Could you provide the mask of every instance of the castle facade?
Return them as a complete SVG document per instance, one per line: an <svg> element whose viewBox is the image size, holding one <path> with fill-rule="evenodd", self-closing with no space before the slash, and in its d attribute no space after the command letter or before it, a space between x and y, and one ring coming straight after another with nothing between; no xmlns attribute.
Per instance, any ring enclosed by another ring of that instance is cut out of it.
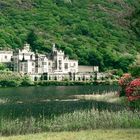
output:
<svg viewBox="0 0 140 140"><path fill-rule="evenodd" d="M29 75L32 79L33 80L40 80L38 79L47 80L69 80L80 81L84 79L90 80L93 79L93 74L94 72L98 72L98 66L79 66L78 64L78 60L75 60L69 59L69 57L65 55L65 54L62 50L58 50L55 46L55 44L53 44L51 53L47 55L36 53L32 51L31 52L30 46L29 44L25 44L22 49L17 49L13 51L0 51L0 63L7 63L8 65L11 64L10 67L10 68L13 72L17 72L25 75Z"/></svg>

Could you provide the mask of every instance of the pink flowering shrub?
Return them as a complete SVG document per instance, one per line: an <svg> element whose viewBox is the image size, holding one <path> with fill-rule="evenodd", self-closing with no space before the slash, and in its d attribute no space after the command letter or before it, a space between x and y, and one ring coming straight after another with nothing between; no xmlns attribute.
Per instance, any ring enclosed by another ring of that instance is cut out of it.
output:
<svg viewBox="0 0 140 140"><path fill-rule="evenodd" d="M140 99L140 78L138 78L136 79L131 82L130 83L126 88L126 96L127 96L129 101Z"/></svg>
<svg viewBox="0 0 140 140"><path fill-rule="evenodd" d="M121 88L120 92L120 96L126 96L128 100L129 105L131 109L140 109L140 78L135 79L133 80L131 75L129 74L125 74L120 78L119 82L118 82Z"/></svg>
<svg viewBox="0 0 140 140"><path fill-rule="evenodd" d="M134 109L140 109L140 78L138 78L134 80L130 82L130 83L126 88L126 95L128 99L130 107L132 107Z"/></svg>

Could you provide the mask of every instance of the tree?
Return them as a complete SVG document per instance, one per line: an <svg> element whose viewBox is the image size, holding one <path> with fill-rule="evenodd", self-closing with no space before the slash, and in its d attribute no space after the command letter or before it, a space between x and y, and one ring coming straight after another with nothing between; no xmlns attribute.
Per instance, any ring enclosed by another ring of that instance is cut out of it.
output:
<svg viewBox="0 0 140 140"><path fill-rule="evenodd" d="M93 49L91 50L89 50L88 55L88 60L90 64L90 65L95 66L99 66L102 71L104 68L104 64L102 56L97 50Z"/></svg>
<svg viewBox="0 0 140 140"><path fill-rule="evenodd" d="M47 50L47 53L49 49L46 47L45 42L45 41L42 36L37 34L35 30L30 30L32 31L28 34L27 38L27 42L31 45L32 51L34 51L35 53L36 50L40 52L46 52Z"/></svg>
<svg viewBox="0 0 140 140"><path fill-rule="evenodd" d="M129 69L129 70L133 77L140 77L140 65L137 66L136 64L135 66L131 66Z"/></svg>
<svg viewBox="0 0 140 140"><path fill-rule="evenodd" d="M128 72L129 67L134 61L134 57L127 56L123 56L119 58L117 62L117 67L122 69L124 72Z"/></svg>
<svg viewBox="0 0 140 140"><path fill-rule="evenodd" d="M22 78L22 80L21 85L25 86L29 86L34 84L33 83L30 77L26 75Z"/></svg>
<svg viewBox="0 0 140 140"><path fill-rule="evenodd" d="M65 53L71 56L72 56L73 52L74 51L70 48L69 47L65 48Z"/></svg>
<svg viewBox="0 0 140 140"><path fill-rule="evenodd" d="M36 51L36 47L37 43L36 45L37 37L37 36L34 30L30 30L32 31L28 34L27 38L27 42L31 45L33 51Z"/></svg>

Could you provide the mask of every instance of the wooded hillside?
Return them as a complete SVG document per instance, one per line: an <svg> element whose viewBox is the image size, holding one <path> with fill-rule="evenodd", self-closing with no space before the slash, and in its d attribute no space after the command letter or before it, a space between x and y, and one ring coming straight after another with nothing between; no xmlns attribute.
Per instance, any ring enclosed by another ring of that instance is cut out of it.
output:
<svg viewBox="0 0 140 140"><path fill-rule="evenodd" d="M41 52L49 52L51 49L52 43L55 42L59 48L63 49L71 58L78 59L80 64L89 65L100 65L101 70L112 69L112 68L119 69L121 68L123 71L127 71L128 65L134 61L136 53L140 52L140 7L140 0L0 0L0 48L12 48L14 49L22 46L25 41L31 44L33 50L37 50Z"/></svg>

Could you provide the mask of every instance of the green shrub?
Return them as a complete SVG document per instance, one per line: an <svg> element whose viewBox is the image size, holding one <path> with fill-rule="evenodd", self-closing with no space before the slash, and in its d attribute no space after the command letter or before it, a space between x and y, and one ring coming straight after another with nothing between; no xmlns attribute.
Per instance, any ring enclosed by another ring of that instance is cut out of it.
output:
<svg viewBox="0 0 140 140"><path fill-rule="evenodd" d="M24 86L29 86L33 85L33 82L29 76L26 75L22 77L22 80L21 85Z"/></svg>
<svg viewBox="0 0 140 140"><path fill-rule="evenodd" d="M33 85L33 83L30 78L29 76L25 75L26 76L22 75L21 75L18 73L13 72L9 71L0 71L0 86L5 87L13 87L24 86L28 86Z"/></svg>
<svg viewBox="0 0 140 140"><path fill-rule="evenodd" d="M130 107L130 109L134 110L135 109L140 110L140 99L136 100L135 100L128 103L129 107Z"/></svg>
<svg viewBox="0 0 140 140"><path fill-rule="evenodd" d="M20 81L12 80L3 80L1 81L0 82L0 86L5 87L17 87L21 85L21 82Z"/></svg>

